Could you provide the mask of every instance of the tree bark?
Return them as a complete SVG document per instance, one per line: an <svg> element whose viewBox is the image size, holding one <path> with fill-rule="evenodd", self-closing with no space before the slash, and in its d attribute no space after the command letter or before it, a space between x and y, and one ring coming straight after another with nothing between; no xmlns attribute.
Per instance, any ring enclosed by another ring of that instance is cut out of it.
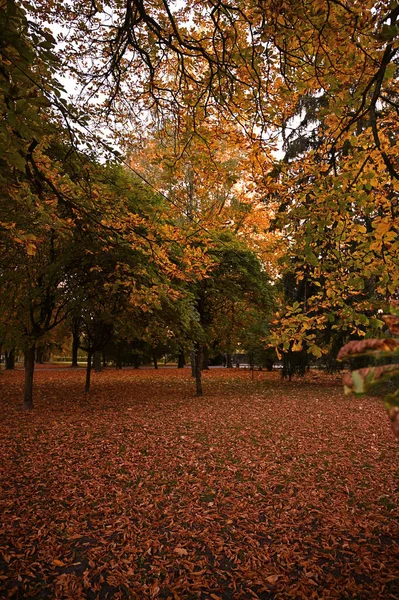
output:
<svg viewBox="0 0 399 600"><path fill-rule="evenodd" d="M36 360L37 364L43 364L44 360L43 358L44 352L42 347L38 347L36 350Z"/></svg>
<svg viewBox="0 0 399 600"><path fill-rule="evenodd" d="M93 355L93 365L96 373L98 373L102 371L101 358L101 352L99 351L95 351Z"/></svg>
<svg viewBox="0 0 399 600"><path fill-rule="evenodd" d="M226 367L229 368L233 368L232 361L232 357L231 353L227 353L226 358Z"/></svg>
<svg viewBox="0 0 399 600"><path fill-rule="evenodd" d="M202 378L201 369L203 357L203 348L201 344L196 344L195 357L195 368L196 390L196 396L203 396L202 383Z"/></svg>
<svg viewBox="0 0 399 600"><path fill-rule="evenodd" d="M80 340L79 335L73 334L72 347L72 362L71 366L74 367L78 367L78 352Z"/></svg>
<svg viewBox="0 0 399 600"><path fill-rule="evenodd" d="M209 370L209 349L207 345L204 345L202 348L202 370Z"/></svg>
<svg viewBox="0 0 399 600"><path fill-rule="evenodd" d="M33 410L33 383L35 360L35 352L36 348L34 343L32 346L28 348L25 352L25 376L24 397L23 410Z"/></svg>
<svg viewBox="0 0 399 600"><path fill-rule="evenodd" d="M154 367L154 369L158 369L158 365L156 353L157 352L153 351L152 355Z"/></svg>
<svg viewBox="0 0 399 600"><path fill-rule="evenodd" d="M195 350L192 350L190 355L191 369L191 371L192 377L196 377L196 355Z"/></svg>
<svg viewBox="0 0 399 600"><path fill-rule="evenodd" d="M85 393L88 393L90 389L91 376L92 362L92 352L88 350L87 357L86 377L85 388Z"/></svg>
<svg viewBox="0 0 399 600"><path fill-rule="evenodd" d="M179 351L178 358L178 367L179 369L184 368L185 364L185 357L184 352L181 348Z"/></svg>
<svg viewBox="0 0 399 600"><path fill-rule="evenodd" d="M78 367L78 353L80 342L79 329L76 323L74 326L72 334L73 338L72 339L72 362L71 366L74 367Z"/></svg>
<svg viewBox="0 0 399 600"><path fill-rule="evenodd" d="M9 352L5 352L5 369L8 370L13 370L15 367L15 350L13 347Z"/></svg>

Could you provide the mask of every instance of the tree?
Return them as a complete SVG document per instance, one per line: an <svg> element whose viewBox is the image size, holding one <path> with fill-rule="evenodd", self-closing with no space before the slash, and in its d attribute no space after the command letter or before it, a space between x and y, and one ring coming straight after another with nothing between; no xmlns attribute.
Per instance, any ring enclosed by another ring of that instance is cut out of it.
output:
<svg viewBox="0 0 399 600"><path fill-rule="evenodd" d="M276 212L275 227L284 234L289 248L282 262L283 274L294 274L295 286L303 289L299 297L295 290L290 298L285 298L275 324L276 344L279 340L287 351L292 345L298 350L303 347L316 358L327 352L331 356L346 339L361 337L371 331L377 332L383 326L377 312L386 307L389 296L394 293L398 285L396 264L399 256L397 238L398 205L397 190L396 98L397 94L395 37L398 8L392 5L368 3L356 9L332 2L329 11L317 10L316 3L306 3L307 9L302 15L295 7L287 7L280 16L275 36L284 52L284 83L290 86L290 101L286 103L285 124L291 128L286 140L286 156L264 182L270 202ZM301 80L297 79L301 64Z"/></svg>
<svg viewBox="0 0 399 600"><path fill-rule="evenodd" d="M217 347L219 351L231 353L241 339L241 334L251 309L257 308L266 319L271 306L271 292L267 276L256 256L238 236L229 231L216 231L212 238L199 238L197 244L205 244L208 260L208 267L206 272L190 285L190 290L195 300L195 308L198 318L194 331L195 369L197 385L200 391L199 381L204 348Z"/></svg>

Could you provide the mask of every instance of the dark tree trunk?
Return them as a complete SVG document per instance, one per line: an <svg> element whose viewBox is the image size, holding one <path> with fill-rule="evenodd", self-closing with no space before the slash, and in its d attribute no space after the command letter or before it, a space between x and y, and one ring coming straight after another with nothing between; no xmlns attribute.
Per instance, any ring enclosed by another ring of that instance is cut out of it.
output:
<svg viewBox="0 0 399 600"><path fill-rule="evenodd" d="M107 367L107 361L105 352L103 352L102 355L102 367L103 369Z"/></svg>
<svg viewBox="0 0 399 600"><path fill-rule="evenodd" d="M181 348L179 351L178 358L178 368L180 369L184 368L185 364L185 357L184 352Z"/></svg>
<svg viewBox="0 0 399 600"><path fill-rule="evenodd" d="M191 369L191 371L192 377L196 377L196 355L195 350L192 350L190 355Z"/></svg>
<svg viewBox="0 0 399 600"><path fill-rule="evenodd" d="M35 344L34 344L25 351L25 380L24 395L24 399L23 410L33 410L33 383L35 360Z"/></svg>
<svg viewBox="0 0 399 600"><path fill-rule="evenodd" d="M196 388L196 392L197 396L203 396L202 384L202 380L201 369L203 357L203 352L202 345L196 343L195 360L195 370Z"/></svg>
<svg viewBox="0 0 399 600"><path fill-rule="evenodd" d="M117 343L116 352L116 368L118 369L122 369L122 347L121 343Z"/></svg>
<svg viewBox="0 0 399 600"><path fill-rule="evenodd" d="M204 345L202 348L202 370L209 370L209 350L207 345Z"/></svg>
<svg viewBox="0 0 399 600"><path fill-rule="evenodd" d="M73 332L72 347L72 362L71 366L74 367L78 367L78 352L80 341L79 334Z"/></svg>
<svg viewBox="0 0 399 600"><path fill-rule="evenodd" d="M15 350L14 348L9 351L10 352L5 352L5 369L8 370L13 370L15 367Z"/></svg>
<svg viewBox="0 0 399 600"><path fill-rule="evenodd" d="M156 353L157 352L153 351L152 355L154 367L154 369L158 369L158 365Z"/></svg>
<svg viewBox="0 0 399 600"><path fill-rule="evenodd" d="M88 350L87 357L86 377L85 388L85 393L88 393L90 389L91 376L92 364L92 352Z"/></svg>
<svg viewBox="0 0 399 600"><path fill-rule="evenodd" d="M232 356L231 353L227 353L226 356L226 367L229 368L233 368L232 360Z"/></svg>
<svg viewBox="0 0 399 600"><path fill-rule="evenodd" d="M99 351L95 351L93 355L93 364L95 372L98 373L102 371L101 358L101 352Z"/></svg>
<svg viewBox="0 0 399 600"><path fill-rule="evenodd" d="M281 373L283 379L287 378L287 376L290 382L292 379L292 367L289 354L290 354L290 351L289 351L283 355L283 367Z"/></svg>
<svg viewBox="0 0 399 600"><path fill-rule="evenodd" d="M43 358L44 352L42 347L38 347L36 350L36 363L39 364L43 364Z"/></svg>

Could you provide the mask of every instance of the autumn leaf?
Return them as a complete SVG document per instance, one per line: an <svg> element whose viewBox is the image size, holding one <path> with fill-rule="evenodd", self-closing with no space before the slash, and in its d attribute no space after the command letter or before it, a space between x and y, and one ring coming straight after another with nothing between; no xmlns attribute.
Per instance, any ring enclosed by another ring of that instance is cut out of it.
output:
<svg viewBox="0 0 399 600"><path fill-rule="evenodd" d="M57 559L54 559L53 562L54 565L60 567L64 567L65 565L65 563Z"/></svg>
<svg viewBox="0 0 399 600"><path fill-rule="evenodd" d="M266 577L266 581L269 583L274 585L278 580L280 576L281 575L273 575Z"/></svg>
<svg viewBox="0 0 399 600"><path fill-rule="evenodd" d="M188 555L188 551L184 548L180 547L176 547L174 550L175 553L182 557L182 556L186 556Z"/></svg>
<svg viewBox="0 0 399 600"><path fill-rule="evenodd" d="M391 338L385 339L365 339L357 341L352 341L350 342L340 349L337 357L338 361L343 359L370 353L390 352L399 349L399 341Z"/></svg>

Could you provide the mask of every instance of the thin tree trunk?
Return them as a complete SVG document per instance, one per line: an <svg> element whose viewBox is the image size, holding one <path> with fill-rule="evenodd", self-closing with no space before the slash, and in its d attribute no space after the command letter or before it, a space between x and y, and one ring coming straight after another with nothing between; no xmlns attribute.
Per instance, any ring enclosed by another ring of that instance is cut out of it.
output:
<svg viewBox="0 0 399 600"><path fill-rule="evenodd" d="M203 355L202 344L196 344L195 359L195 370L196 388L196 392L197 396L203 396L202 383L201 367L202 365Z"/></svg>
<svg viewBox="0 0 399 600"><path fill-rule="evenodd" d="M196 377L196 355L195 350L192 350L190 355L191 369L191 371L192 377Z"/></svg>
<svg viewBox="0 0 399 600"><path fill-rule="evenodd" d="M77 336L73 335L72 346L72 358L71 367L78 367L78 352L79 348L80 340L79 336Z"/></svg>
<svg viewBox="0 0 399 600"><path fill-rule="evenodd" d="M25 351L25 380L24 395L24 399L23 410L33 410L33 383L35 360L35 344L34 344Z"/></svg>
<svg viewBox="0 0 399 600"><path fill-rule="evenodd" d="M226 358L226 367L229 368L233 368L232 361L232 357L231 353L227 353Z"/></svg>
<svg viewBox="0 0 399 600"><path fill-rule="evenodd" d="M103 352L102 355L102 367L103 369L107 367L107 360L105 352Z"/></svg>
<svg viewBox="0 0 399 600"><path fill-rule="evenodd" d="M13 370L15 367L15 350L13 347L9 352L5 352L5 369L8 370Z"/></svg>
<svg viewBox="0 0 399 600"><path fill-rule="evenodd" d="M204 345L202 348L202 369L205 370L209 370L209 349L207 345Z"/></svg>
<svg viewBox="0 0 399 600"><path fill-rule="evenodd" d="M158 369L158 365L156 353L157 352L153 351L152 355L154 367L154 369Z"/></svg>
<svg viewBox="0 0 399 600"><path fill-rule="evenodd" d="M43 364L44 360L43 359L44 352L42 347L38 347L36 350L36 360L37 364Z"/></svg>
<svg viewBox="0 0 399 600"><path fill-rule="evenodd" d="M91 376L92 364L92 352L88 350L87 357L86 377L85 388L85 393L88 393L90 389Z"/></svg>
<svg viewBox="0 0 399 600"><path fill-rule="evenodd" d="M79 335L74 332L73 334L72 347L72 362L71 367L78 367L78 352L80 341Z"/></svg>
<svg viewBox="0 0 399 600"><path fill-rule="evenodd" d="M178 367L179 369L184 368L185 364L185 357L184 352L181 348L179 351L178 358Z"/></svg>
<svg viewBox="0 0 399 600"><path fill-rule="evenodd" d="M99 351L95 351L93 355L93 363L96 374L102 371L101 360L101 352Z"/></svg>

